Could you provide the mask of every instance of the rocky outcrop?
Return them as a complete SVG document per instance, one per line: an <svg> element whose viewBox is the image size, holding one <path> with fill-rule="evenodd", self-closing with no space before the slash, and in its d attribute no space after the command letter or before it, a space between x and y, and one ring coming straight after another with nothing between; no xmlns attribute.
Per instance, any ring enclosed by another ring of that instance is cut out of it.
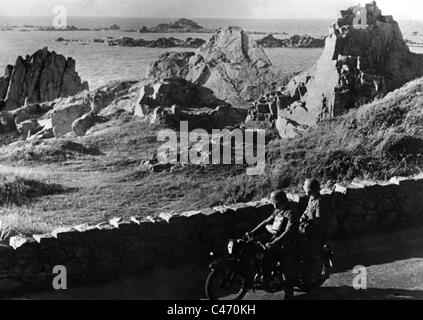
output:
<svg viewBox="0 0 423 320"><path fill-rule="evenodd" d="M73 122L91 111L91 104L88 98L74 97L72 98L63 100L56 105L54 110L51 115L51 119L53 131L55 137L60 137L72 131L72 126Z"/></svg>
<svg viewBox="0 0 423 320"><path fill-rule="evenodd" d="M273 37L273 34L270 34L256 42L263 47L268 48L323 48L325 44L325 39L321 38L314 38L310 36L306 35L295 35L288 38L281 39Z"/></svg>
<svg viewBox="0 0 423 320"><path fill-rule="evenodd" d="M376 99L414 79L423 75L423 56L411 52L403 38L397 22L393 20L392 16L384 16L375 2L366 5L367 15L367 26L355 25L356 15L353 8L341 11L341 17L331 26L330 33L326 40L324 52L314 67L303 74L293 79L284 92L288 100L293 99L293 103L279 105L277 125L278 130L283 138L291 137L322 120L335 117Z"/></svg>
<svg viewBox="0 0 423 320"><path fill-rule="evenodd" d="M125 98L131 87L136 83L133 81L115 81L101 87L92 92L85 92L73 97L62 99L57 102L51 114L51 123L53 131L55 137L60 137L72 132L78 136L84 136L88 130L96 124L108 120L103 116L99 114L111 104Z"/></svg>
<svg viewBox="0 0 423 320"><path fill-rule="evenodd" d="M248 38L248 34L238 27L224 27L219 30L208 42L198 49L196 53L172 53L163 55L151 65L147 73L147 78L152 82L167 78L176 77L183 78L191 82L212 89L217 98L232 104L241 104L254 99L264 92L264 88L279 78L271 68L271 62L261 47L254 41Z"/></svg>
<svg viewBox="0 0 423 320"><path fill-rule="evenodd" d="M11 113L7 112L0 112L0 134L4 134L14 132L16 131L16 126L13 115Z"/></svg>
<svg viewBox="0 0 423 320"><path fill-rule="evenodd" d="M154 40L135 39L128 37L121 37L123 38L109 40L108 43L109 46L137 47L162 48L178 48L176 47L185 48L198 48L202 46L206 41L202 39L198 38L188 38L185 40L183 40L171 37L172 38L161 38Z"/></svg>
<svg viewBox="0 0 423 320"><path fill-rule="evenodd" d="M176 104L184 108L198 108L205 107L212 108L225 103L217 98L216 97L211 90L183 79L179 78L165 78L155 83L147 84L141 87L141 88L137 105L144 105L148 108L161 106L162 107L170 107L175 104Z"/></svg>
<svg viewBox="0 0 423 320"><path fill-rule="evenodd" d="M186 78L188 74L189 70L189 62L191 58L196 54L192 52L169 52L163 54L159 56L159 58L150 65L147 71L147 79L151 82L157 82L162 79L171 78Z"/></svg>
<svg viewBox="0 0 423 320"><path fill-rule="evenodd" d="M28 105L12 111L10 112L14 117L16 125L17 124L29 120L35 120L41 117L53 109L56 103L57 102L44 102L46 103Z"/></svg>
<svg viewBox="0 0 423 320"><path fill-rule="evenodd" d="M30 136L39 132L42 128L38 121L33 119L31 120L26 120L17 124L17 131L23 136Z"/></svg>
<svg viewBox="0 0 423 320"><path fill-rule="evenodd" d="M77 136L85 136L88 130L95 125L96 121L96 117L94 113L90 112L85 114L81 117L76 120L72 123L72 130L75 134Z"/></svg>
<svg viewBox="0 0 423 320"><path fill-rule="evenodd" d="M243 123L247 115L247 110L226 105L218 107L214 109L190 110L182 110L179 106L175 105L169 108L159 107L149 112L146 110L139 107L136 107L134 114L140 118L146 120L151 124L157 126L161 126L173 128L179 130L180 122L183 121L188 121L188 130L203 129L210 133L215 129L233 128Z"/></svg>
<svg viewBox="0 0 423 320"><path fill-rule="evenodd" d="M74 95L89 88L87 82L82 82L75 70L75 61L71 58L66 58L62 55L58 55L55 51L51 52L44 48L25 58L18 57L15 65L7 67L5 76L0 79L0 100L4 100L4 110L13 110L28 104L38 103L48 101L52 101L58 98ZM7 92L5 89L7 83Z"/></svg>

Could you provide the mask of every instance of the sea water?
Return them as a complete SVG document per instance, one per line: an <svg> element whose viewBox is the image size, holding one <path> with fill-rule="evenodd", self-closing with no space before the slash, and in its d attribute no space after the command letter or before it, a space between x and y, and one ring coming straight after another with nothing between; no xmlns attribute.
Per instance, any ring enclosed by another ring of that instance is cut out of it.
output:
<svg viewBox="0 0 423 320"><path fill-rule="evenodd" d="M114 80L141 80L145 77L148 66L161 54L168 51L195 51L195 49L172 48L168 49L137 47L110 47L105 43L93 43L92 40L99 38L105 39L109 37L118 38L123 36L150 40L162 37L173 37L183 39L190 37L196 37L208 40L212 34L196 33L158 34L153 33L143 34L123 31L129 29L138 29L144 26L151 27L161 23L171 22L176 19L134 18L84 18L70 17L67 24L90 29L106 27L117 24L122 30L114 31L38 31L27 26L51 26L51 17L0 17L0 27L11 26L20 26L12 31L0 31L0 75L8 63L13 65L19 55L24 56L33 54L36 50L46 47L68 57L73 57L77 63L77 70L83 80L88 81L92 89ZM328 31L329 20L264 20L192 19L206 28L217 28L222 26L237 25L248 31L262 32L264 34L255 34L249 35L255 39L263 37L268 33L307 34L316 37L325 36ZM313 65L321 54L322 49L265 48L266 52L275 67L287 73L303 71ZM410 30L423 30L423 24L408 23L404 24ZM67 43L54 41L59 37L78 41Z"/></svg>

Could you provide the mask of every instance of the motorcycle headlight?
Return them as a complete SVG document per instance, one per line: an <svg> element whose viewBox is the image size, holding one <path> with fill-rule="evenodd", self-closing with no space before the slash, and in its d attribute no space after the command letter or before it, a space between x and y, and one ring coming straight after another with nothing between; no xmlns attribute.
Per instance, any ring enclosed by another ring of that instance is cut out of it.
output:
<svg viewBox="0 0 423 320"><path fill-rule="evenodd" d="M234 247L234 241L229 241L228 246L228 251L229 255L232 255Z"/></svg>

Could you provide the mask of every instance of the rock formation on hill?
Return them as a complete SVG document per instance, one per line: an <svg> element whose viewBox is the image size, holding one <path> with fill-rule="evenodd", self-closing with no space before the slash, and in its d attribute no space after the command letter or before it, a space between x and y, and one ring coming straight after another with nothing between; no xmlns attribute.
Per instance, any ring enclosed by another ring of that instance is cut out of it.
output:
<svg viewBox="0 0 423 320"><path fill-rule="evenodd" d="M156 82L166 78L178 77L213 90L217 98L232 104L241 104L255 99L273 82L278 78L271 68L271 62L261 47L254 41L248 38L248 34L238 27L225 27L218 30L209 41L199 48L195 54L191 52L177 53L167 53L159 57L158 61L152 63L147 73L147 77L150 82Z"/></svg>
<svg viewBox="0 0 423 320"><path fill-rule="evenodd" d="M0 77L0 102L3 110L14 110L27 104L31 104L55 100L60 97L64 97L71 96L88 89L88 83L82 82L75 69L75 60L63 56L44 48L36 52L31 56L27 56L25 59L19 56L14 66L9 65L6 69L4 77Z"/></svg>
<svg viewBox="0 0 423 320"><path fill-rule="evenodd" d="M277 128L283 138L294 136L304 129L314 125L321 120L334 117L374 100L418 77L423 75L423 56L410 52L398 25L391 16L383 16L375 1L366 5L367 17L367 25L357 25L357 17L353 7L341 12L341 17L331 26L330 33L326 40L324 52L314 67L292 80L287 87L282 97L275 98L275 103L278 108Z"/></svg>
<svg viewBox="0 0 423 320"><path fill-rule="evenodd" d="M138 100L135 107L135 115L154 125L161 125L178 129L180 121L189 121L189 130L200 128L210 131L214 128L218 129L232 126L240 124L244 121L247 114L246 110L231 107L228 103L219 99L214 95L212 90L181 78L167 78L151 84L146 84L141 87Z"/></svg>

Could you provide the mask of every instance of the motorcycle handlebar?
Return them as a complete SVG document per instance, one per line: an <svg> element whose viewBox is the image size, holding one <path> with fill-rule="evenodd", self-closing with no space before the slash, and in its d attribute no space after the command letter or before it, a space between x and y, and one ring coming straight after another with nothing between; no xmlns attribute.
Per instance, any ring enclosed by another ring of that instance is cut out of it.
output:
<svg viewBox="0 0 423 320"><path fill-rule="evenodd" d="M266 246L261 242L259 241L255 241L254 237L252 236L248 233L243 237L244 242L245 241L250 243L253 242L255 242L259 247L260 245L261 249L266 250Z"/></svg>

